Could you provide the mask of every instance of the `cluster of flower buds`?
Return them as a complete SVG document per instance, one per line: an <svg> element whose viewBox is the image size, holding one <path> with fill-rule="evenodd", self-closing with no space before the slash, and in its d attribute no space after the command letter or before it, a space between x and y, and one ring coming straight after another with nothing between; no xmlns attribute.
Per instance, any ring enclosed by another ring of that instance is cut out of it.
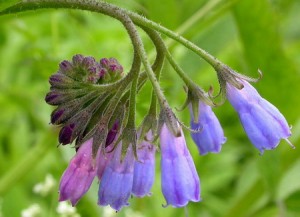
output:
<svg viewBox="0 0 300 217"><path fill-rule="evenodd" d="M108 59L104 58L98 62L92 57L84 57L81 55L75 55L72 60L72 62L66 61L61 62L59 68L58 72L50 77L49 81L51 85L50 92L46 95L45 100L48 104L58 106L51 114L51 123L62 127L59 134L59 143L64 145L72 143L76 139L79 148L81 141L93 126L93 123L99 119L97 116L99 110L102 104L105 103L106 97L94 87L98 84L110 83L120 79L123 75L123 69L116 59L112 58ZM109 134L107 139L111 142L111 137Z"/></svg>
<svg viewBox="0 0 300 217"><path fill-rule="evenodd" d="M87 192L95 177L99 178L98 205L103 206L109 205L117 211L128 204L129 196L143 197L149 195L154 181L155 171L155 152L159 149L161 153L161 182L162 192L166 201L166 206L181 207L186 206L190 200L194 202L200 201L200 181L192 157L188 150L181 126L172 112L166 109L161 111L160 118L154 117L148 114L139 130L126 131L123 125L126 121L128 106L127 101L114 101L116 94L110 93L113 91L99 88L123 78L123 67L114 59L102 59L98 63L94 58L75 55L72 62L64 61L60 64L59 71L50 77L51 88L45 99L48 104L57 106L51 116L51 124L60 125L59 142L64 145L69 144L76 140L75 146L77 151L63 175L60 182L60 201L70 200L74 207L82 196ZM247 78L235 72L226 66L217 70L222 91L226 93L228 99L238 113L243 126L252 143L262 152L266 149L273 149L278 145L281 139L287 139L291 134L290 129L284 117L274 106L260 96L254 88L247 82ZM226 140L222 127L210 105L196 97L189 101L191 117L192 138L196 144L201 155L211 152L218 153ZM124 107L124 111L113 110L113 113L125 113L125 115L106 116L106 113L118 106L108 107L116 102ZM158 135L160 139L159 147L153 144ZM139 141L135 145L133 141Z"/></svg>

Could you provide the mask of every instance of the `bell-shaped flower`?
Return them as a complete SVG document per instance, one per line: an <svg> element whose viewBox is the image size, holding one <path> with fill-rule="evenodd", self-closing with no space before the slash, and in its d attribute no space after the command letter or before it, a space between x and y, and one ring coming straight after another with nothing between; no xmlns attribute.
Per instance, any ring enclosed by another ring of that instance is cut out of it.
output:
<svg viewBox="0 0 300 217"><path fill-rule="evenodd" d="M189 201L192 201L196 202L200 201L200 183L198 175L192 158L187 148L183 132L181 132L181 136L177 137L174 136L167 127L165 123L162 127L160 135L161 159L161 172L162 178L161 182L162 186L162 191L167 203L166 206L171 205L175 207L181 207L186 206Z"/></svg>
<svg viewBox="0 0 300 217"><path fill-rule="evenodd" d="M222 146L226 141L226 137L224 137L224 133L219 121L218 120L211 107L200 101L199 104L199 118L198 123L194 122L193 112L191 110L191 128L194 130L199 130L199 132L193 132L192 131L191 136L193 140L197 146L200 154L203 155L207 154L209 152L216 153L220 152Z"/></svg>
<svg viewBox="0 0 300 217"><path fill-rule="evenodd" d="M100 181L102 177L106 167L110 160L112 159L114 152L112 152L113 146L111 145L107 147L106 146L105 150L99 148L97 155L97 159L96 163L97 167L97 176Z"/></svg>
<svg viewBox="0 0 300 217"><path fill-rule="evenodd" d="M137 150L138 161L135 161L134 168L134 174L133 181L132 194L137 197L143 197L150 194L150 191L154 181L155 171L155 157L156 147L152 144L151 143L144 140L138 145ZM147 139L151 135L153 134L149 133Z"/></svg>
<svg viewBox="0 0 300 217"><path fill-rule="evenodd" d="M106 138L105 148L104 150L100 149L98 150L97 159L97 175L99 180L101 180L103 173L108 163L111 159L113 156L113 144L112 144L115 139L118 132L119 124L118 120L117 122L115 122L113 126L108 133L107 137Z"/></svg>
<svg viewBox="0 0 300 217"><path fill-rule="evenodd" d="M133 180L134 161L134 157L131 145L128 148L126 155L122 161L121 160L122 144L120 143L114 152L113 156L105 168L100 184L98 194L98 204L102 206L110 205L114 210L118 211L124 206L128 206L128 200L130 196L132 188Z"/></svg>
<svg viewBox="0 0 300 217"><path fill-rule="evenodd" d="M65 171L61 179L59 188L59 192L60 196L59 201L70 200L74 207L78 201L89 189L96 174L96 169L93 164L92 151L92 147L93 139L89 139L81 145L76 154L72 159L68 167Z"/></svg>
<svg viewBox="0 0 300 217"><path fill-rule="evenodd" d="M267 150L274 149L279 143L281 139L285 139L290 145L290 143L287 138L291 135L290 127L284 117L277 108L260 96L256 89L252 86L245 80L239 80L245 86L240 90L227 83L227 98L239 115L242 125L250 140L254 145L255 147L259 149L262 154L265 149Z"/></svg>

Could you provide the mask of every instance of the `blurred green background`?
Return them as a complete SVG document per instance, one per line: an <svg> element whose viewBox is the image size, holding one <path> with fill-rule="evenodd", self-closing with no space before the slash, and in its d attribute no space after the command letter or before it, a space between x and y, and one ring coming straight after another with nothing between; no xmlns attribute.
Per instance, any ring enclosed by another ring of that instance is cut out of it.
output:
<svg viewBox="0 0 300 217"><path fill-rule="evenodd" d="M77 214L84 217L105 216L136 217L165 216L184 216L187 212L189 216L210 217L296 217L300 216L300 149L298 148L300 132L299 98L300 86L300 0L163 0L115 0L110 2L137 12L181 34L238 71L257 78L257 68L263 71L263 79L254 85L264 97L278 107L293 127L291 140L297 148L293 150L283 141L276 150L266 151L261 157L244 133L237 116L228 102L215 110L224 129L227 140L220 153L200 156L187 131L186 136L189 148L193 155L201 181L201 191L202 203L189 203L186 209L162 208L164 201L160 188L159 152L157 156L156 177L152 196L142 199L130 198L130 206L117 213L113 212L108 208L97 207L97 190L98 184L95 180L90 190L77 205ZM91 55L99 59L103 57L116 57L128 71L132 56L132 48L126 32L118 22L108 17L90 12L60 9L62 10L41 10L0 17L0 217L10 217L25 216L24 209L35 207L37 215L27 215L34 217L76 216L75 214L65 215L59 214L57 189L60 177L74 153L72 146L57 147L58 128L49 125L51 111L55 109L44 102L44 98L49 89L48 79L51 74L55 73L61 60L69 59L75 54ZM193 80L207 90L211 84L217 92L218 88L216 76L212 68L200 58L180 45L166 38L173 55ZM165 64L161 84L172 107L180 107L185 98L182 83L168 64ZM150 84L147 84L138 97L138 124L147 111L149 103ZM145 35L141 31L147 50L153 54L153 47ZM177 114L187 125L189 122L188 110ZM18 1L14 0L0 1L0 10Z"/></svg>

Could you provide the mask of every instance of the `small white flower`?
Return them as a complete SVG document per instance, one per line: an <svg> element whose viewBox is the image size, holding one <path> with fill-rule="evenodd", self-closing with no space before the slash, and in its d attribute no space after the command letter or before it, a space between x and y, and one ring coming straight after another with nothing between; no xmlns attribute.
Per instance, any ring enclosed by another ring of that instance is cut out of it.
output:
<svg viewBox="0 0 300 217"><path fill-rule="evenodd" d="M59 203L57 208L56 210L58 214L60 214L61 217L80 217L80 215L76 212L76 208L71 206L68 202L64 201Z"/></svg>
<svg viewBox="0 0 300 217"><path fill-rule="evenodd" d="M109 206L105 206L105 208L104 206L102 210L103 210L102 214L103 212L103 216L107 217L111 217L116 216L116 211L110 207Z"/></svg>
<svg viewBox="0 0 300 217"><path fill-rule="evenodd" d="M141 213L136 211L134 211L130 209L126 209L125 212L125 217L143 217L145 216Z"/></svg>
<svg viewBox="0 0 300 217"><path fill-rule="evenodd" d="M45 196L49 194L54 188L56 184L56 181L51 174L47 174L45 178L45 181L40 183L38 183L34 186L33 191L34 193L39 194L42 196Z"/></svg>
<svg viewBox="0 0 300 217"><path fill-rule="evenodd" d="M41 209L40 205L36 204L32 204L31 206L26 209L22 210L21 213L21 217L37 217L41 216L42 211L42 207Z"/></svg>

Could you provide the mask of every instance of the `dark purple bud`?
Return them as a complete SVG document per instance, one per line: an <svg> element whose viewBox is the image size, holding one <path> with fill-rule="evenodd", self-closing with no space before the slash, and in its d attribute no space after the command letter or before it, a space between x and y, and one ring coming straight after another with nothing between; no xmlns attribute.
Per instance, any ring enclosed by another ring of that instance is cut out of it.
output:
<svg viewBox="0 0 300 217"><path fill-rule="evenodd" d="M101 68L98 73L98 77L101 78L107 73L107 70L105 68Z"/></svg>
<svg viewBox="0 0 300 217"><path fill-rule="evenodd" d="M123 68L120 64L115 58L111 58L107 59L108 58L104 58L100 60L100 63L103 68L107 69L109 73L120 74L123 72Z"/></svg>
<svg viewBox="0 0 300 217"><path fill-rule="evenodd" d="M69 61L66 60L62 61L59 65L59 72L64 73L62 74L67 74L67 75L71 73L73 69L73 67L71 63Z"/></svg>
<svg viewBox="0 0 300 217"><path fill-rule="evenodd" d="M49 79L49 83L50 83L52 88L67 88L71 86L74 82L75 81L71 78L61 73L58 73L51 75Z"/></svg>
<svg viewBox="0 0 300 217"><path fill-rule="evenodd" d="M86 69L87 69L93 66L95 63L96 62L94 58L92 57L84 57L84 59L82 61L81 66Z"/></svg>
<svg viewBox="0 0 300 217"><path fill-rule="evenodd" d="M101 58L103 59L100 59L100 63L102 67L107 68L109 67L109 59L105 58Z"/></svg>
<svg viewBox="0 0 300 217"><path fill-rule="evenodd" d="M73 64L76 66L80 65L82 62L84 58L82 55L78 54L76 55L74 55L72 59Z"/></svg>
<svg viewBox="0 0 300 217"><path fill-rule="evenodd" d="M63 109L59 109L61 110L55 110L51 115L51 123L53 124L57 124L59 123L59 119L61 118L65 110Z"/></svg>
<svg viewBox="0 0 300 217"><path fill-rule="evenodd" d="M93 66L88 68L88 70L89 74L94 75L98 74L97 73L97 71L101 70L95 65Z"/></svg>
<svg viewBox="0 0 300 217"><path fill-rule="evenodd" d="M75 124L73 123L68 125L67 125L63 127L60 131L59 136L59 143L63 144L64 145L71 143L72 139L72 135L75 127Z"/></svg>
<svg viewBox="0 0 300 217"><path fill-rule="evenodd" d="M108 133L106 140L106 144L105 147L108 147L115 139L118 132L119 124L119 123L120 122L116 121L113 126Z"/></svg>
<svg viewBox="0 0 300 217"><path fill-rule="evenodd" d="M50 92L46 95L45 99L46 103L51 104L49 105L53 105L56 103L54 103L56 98L60 95L59 94L55 92Z"/></svg>

